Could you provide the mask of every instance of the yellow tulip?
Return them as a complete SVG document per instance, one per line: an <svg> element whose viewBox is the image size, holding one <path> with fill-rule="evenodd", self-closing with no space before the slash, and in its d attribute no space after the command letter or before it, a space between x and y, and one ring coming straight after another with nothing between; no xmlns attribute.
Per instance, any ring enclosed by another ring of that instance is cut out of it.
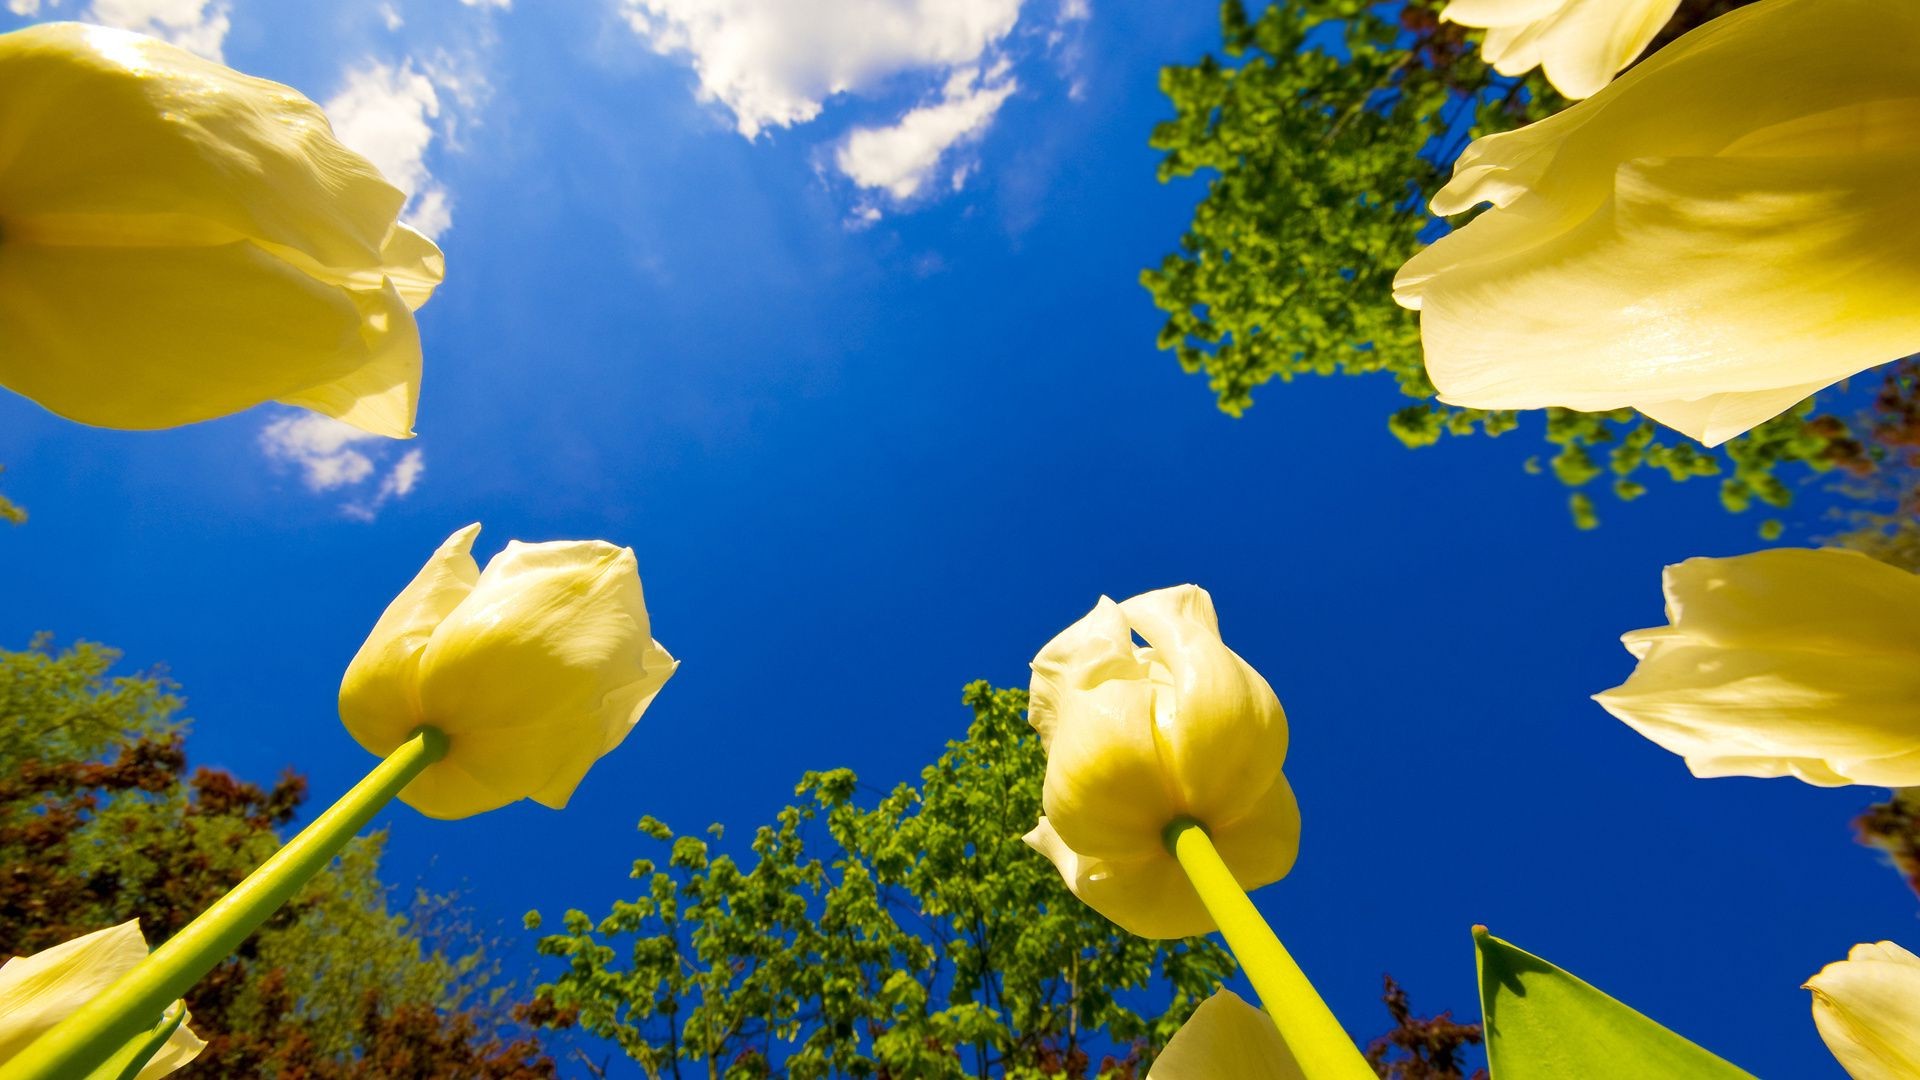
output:
<svg viewBox="0 0 1920 1080"><path fill-rule="evenodd" d="M1663 747L1682 755L1695 776L1794 776L1814 785L1920 786L1920 577L1845 549L1774 549L1731 558L1695 558L1666 569L1663 580L1669 626L1631 632L1622 639L1639 663L1626 683L1595 697L1608 711Z"/></svg>
<svg viewBox="0 0 1920 1080"><path fill-rule="evenodd" d="M405 197L366 160L337 142L320 108L286 86L249 77L150 37L96 26L56 22L0 35L0 384L63 416L99 426L145 429L174 426L226 415L271 400L307 407L382 436L410 436L423 361L412 311L427 300L444 272L441 253L428 239L395 221Z"/></svg>
<svg viewBox="0 0 1920 1080"><path fill-rule="evenodd" d="M1148 1071L1148 1080L1306 1080L1305 1074L1285 1045L1272 1019L1231 992L1222 988L1200 1005L1169 1042Z"/></svg>
<svg viewBox="0 0 1920 1080"><path fill-rule="evenodd" d="M1557 91L1571 100L1592 96L1643 52L1676 11L1680 0L1452 0L1440 15L1443 20L1488 30L1482 44L1482 57L1501 74L1518 77L1539 66Z"/></svg>
<svg viewBox="0 0 1920 1080"><path fill-rule="evenodd" d="M1263 677L1222 643L1211 599L1204 590L1188 585L1141 594L1120 604L1103 597L1093 611L1056 637L1033 660L1029 718L1047 751L1042 817L1025 841L1051 859L1075 895L1120 926L1147 938L1177 938L1210 932L1216 925L1163 840L1167 826L1182 818L1200 821L1243 890L1276 881L1290 870L1298 850L1299 814L1282 769L1289 734L1281 705ZM1135 632L1148 644L1136 647Z"/></svg>
<svg viewBox="0 0 1920 1080"><path fill-rule="evenodd" d="M1847 960L1829 964L1804 985L1813 992L1812 1012L1817 1029L1830 1050L1854 1080L1909 1080L1920 1075L1920 958L1891 941L1854 946Z"/></svg>
<svg viewBox="0 0 1920 1080"><path fill-rule="evenodd" d="M481 571L470 552L481 527L475 523L452 535L384 613L344 674L340 695L340 714L353 737L375 755L387 756L422 725L438 728L448 739L448 751L399 793L401 799L433 818L464 818L526 797L556 809L564 806L593 763L621 743L678 664L653 638L633 551L599 541L510 544Z"/></svg>
<svg viewBox="0 0 1920 1080"><path fill-rule="evenodd" d="M1449 216L1491 202L1490 210L1410 259L1394 282L1398 302L1419 310L1427 372L1445 403L1492 409L1568 408L1595 412L1629 407L1711 446L1746 431L1842 378L1920 349L1919 219L1911 211L1912 176L1920 162L1920 5L1879 0L1766 0L1720 17L1669 45L1589 99L1529 127L1480 139L1464 153L1431 207Z"/></svg>
<svg viewBox="0 0 1920 1080"><path fill-rule="evenodd" d="M97 931L28 956L12 958L0 967L0 1063L11 1059L35 1039L105 989L148 956L147 945L136 920ZM137 1080L152 1080L177 1070L193 1059L205 1045L183 1022L137 1076Z"/></svg>

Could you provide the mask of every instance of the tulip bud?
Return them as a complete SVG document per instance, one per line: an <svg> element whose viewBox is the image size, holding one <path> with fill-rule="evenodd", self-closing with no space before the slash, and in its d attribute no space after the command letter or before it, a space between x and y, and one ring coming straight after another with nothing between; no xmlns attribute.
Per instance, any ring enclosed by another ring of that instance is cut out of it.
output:
<svg viewBox="0 0 1920 1080"><path fill-rule="evenodd" d="M1603 708L1658 744L1683 756L1694 776L1793 776L1814 785L1920 786L1920 577L1849 550L1773 549L1731 558L1694 558L1665 570L1663 581L1669 626L1626 633L1622 641L1639 662L1625 684L1595 696Z"/></svg>
<svg viewBox="0 0 1920 1080"><path fill-rule="evenodd" d="M1829 964L1804 985L1813 992L1812 1013L1820 1036L1853 1080L1909 1080L1920 1075L1920 958L1890 940L1854 946L1847 960Z"/></svg>
<svg viewBox="0 0 1920 1080"><path fill-rule="evenodd" d="M136 919L88 934L28 956L13 957L0 967L0 1064L10 1060L33 1041L95 997L146 958L149 951ZM186 1065L206 1046L182 1021L155 1055L137 1075L137 1080L154 1080Z"/></svg>
<svg viewBox="0 0 1920 1080"><path fill-rule="evenodd" d="M1431 201L1434 214L1453 216L1490 202L1493 207L1413 257L1396 275L1395 299L1419 312L1427 373L1445 403L1483 409L1567 408L1601 412L1628 407L1711 446L1741 434L1842 378L1920 350L1920 262L1910 257L1920 233L1910 200L1920 108L1912 43L1920 39L1920 5L1872 0L1769 0L1725 14L1665 47L1587 100L1531 126L1478 139L1457 160L1453 178Z"/></svg>
<svg viewBox="0 0 1920 1080"><path fill-rule="evenodd" d="M1146 1080L1305 1080L1305 1074L1283 1041L1273 1021L1262 1011L1250 1005L1229 990L1220 989L1199 1005L1153 1062Z"/></svg>
<svg viewBox="0 0 1920 1080"><path fill-rule="evenodd" d="M1288 732L1281 705L1264 679L1221 641L1211 599L1204 590L1188 585L1146 593L1118 604L1103 596L1094 610L1051 641L1033 661L1029 717L1047 752L1042 819L1025 840L1053 861L1074 894L1113 921L1144 938L1177 938L1210 932L1215 924L1163 840L1169 824L1190 818L1202 824L1243 890L1255 888L1285 876L1297 854L1299 820L1296 802L1282 772Z"/></svg>
<svg viewBox="0 0 1920 1080"><path fill-rule="evenodd" d="M1482 58L1504 76L1520 76L1539 66L1553 86L1565 97L1578 100L1593 95L1644 51L1677 10L1680 0L1451 0L1440 19L1487 30L1482 43Z"/></svg>
<svg viewBox="0 0 1920 1080"><path fill-rule="evenodd" d="M93 425L139 429L170 427L228 414L271 400L310 408L376 434L407 438L411 433L423 362L413 313L443 277L442 254L430 240L396 221L405 197L362 157L338 142L320 108L288 87L247 76L142 34L74 23L52 23L0 35L0 342L0 384L63 416Z"/></svg>
<svg viewBox="0 0 1920 1080"><path fill-rule="evenodd" d="M475 523L452 535L387 609L345 672L340 694L340 714L350 733L369 751L385 757L423 725L439 729L449 740L446 753L398 795L427 816L458 819L527 797L556 809L564 806L593 763L620 744L678 664L652 637L633 551L599 541L510 544L481 571L469 551L481 527Z"/></svg>

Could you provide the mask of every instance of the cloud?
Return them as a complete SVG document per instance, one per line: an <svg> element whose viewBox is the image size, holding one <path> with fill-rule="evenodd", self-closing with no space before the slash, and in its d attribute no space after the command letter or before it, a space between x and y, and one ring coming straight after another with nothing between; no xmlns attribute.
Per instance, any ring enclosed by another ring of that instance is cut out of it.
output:
<svg viewBox="0 0 1920 1080"><path fill-rule="evenodd" d="M227 0L94 0L85 17L90 21L149 34L166 40L217 62L223 60L223 44L230 27L230 6Z"/></svg>
<svg viewBox="0 0 1920 1080"><path fill-rule="evenodd" d="M222 61L224 40L230 28L230 3L226 0L95 0L81 17L86 21L144 33L161 38L215 61ZM52 16L62 5L64 0L7 0L7 10L18 16L36 17L45 12Z"/></svg>
<svg viewBox="0 0 1920 1080"><path fill-rule="evenodd" d="M503 11L511 9L512 0L460 0L463 5L469 7L489 8Z"/></svg>
<svg viewBox="0 0 1920 1080"><path fill-rule="evenodd" d="M409 224L436 239L451 226L451 196L431 175L425 157L439 129L436 123L442 113L437 84L410 59L397 65L369 59L350 70L342 88L323 105L340 140L372 161L388 179L408 194L409 202L404 215Z"/></svg>
<svg viewBox="0 0 1920 1080"><path fill-rule="evenodd" d="M702 98L721 103L732 113L738 132L751 139L769 127L786 127L814 119L834 94L869 92L898 75L931 71L939 74L976 65L989 49L1012 32L1022 0L620 0L626 21L660 54L688 54L699 80Z"/></svg>
<svg viewBox="0 0 1920 1080"><path fill-rule="evenodd" d="M900 202L916 196L934 175L944 157L959 144L980 137L1016 86L1003 63L983 76L973 68L955 73L949 80L938 102L910 110L897 122L887 126L858 128L850 133L835 155L835 163L844 176L861 188L882 190ZM971 161L955 168L947 180L952 191L959 191L972 171Z"/></svg>
<svg viewBox="0 0 1920 1080"><path fill-rule="evenodd" d="M269 460L297 469L306 488L315 494L355 489L362 494L340 505L343 513L360 520L371 520L385 503L411 494L424 470L423 450L411 447L388 468L369 492L363 486L382 470L382 465L396 443L318 414L297 411L270 421L259 433L259 445Z"/></svg>

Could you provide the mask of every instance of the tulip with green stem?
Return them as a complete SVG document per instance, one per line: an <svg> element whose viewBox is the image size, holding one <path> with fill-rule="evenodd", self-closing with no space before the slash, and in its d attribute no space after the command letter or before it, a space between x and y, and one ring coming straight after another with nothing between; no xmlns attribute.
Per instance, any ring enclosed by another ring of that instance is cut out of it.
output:
<svg viewBox="0 0 1920 1080"><path fill-rule="evenodd" d="M677 665L652 637L633 552L601 541L511 544L482 571L469 551L480 528L474 524L452 535L382 616L343 677L339 709L350 734L385 760L242 882L140 963L0 1066L0 1080L61 1080L122 1075L116 1055L160 1025L165 1012L330 863L349 840L396 796L429 816L458 819L527 798L561 809L593 763L621 742Z"/></svg>
<svg viewBox="0 0 1920 1080"><path fill-rule="evenodd" d="M1375 1074L1251 902L1246 892L1284 877L1297 855L1300 822L1297 804L1282 771L1288 737L1285 714L1267 681L1222 642L1210 596L1191 585L1149 592L1119 603L1103 597L1094 610L1049 642L1034 659L1029 717L1048 755L1042 817L1026 841L1051 860L1075 895L1120 926L1146 938L1180 938L1220 930L1309 1080L1364 1080Z"/></svg>

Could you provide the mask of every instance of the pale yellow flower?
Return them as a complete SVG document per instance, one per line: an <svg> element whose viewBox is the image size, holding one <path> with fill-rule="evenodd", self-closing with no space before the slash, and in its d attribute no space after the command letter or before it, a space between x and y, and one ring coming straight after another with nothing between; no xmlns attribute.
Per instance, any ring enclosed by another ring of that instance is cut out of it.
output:
<svg viewBox="0 0 1920 1080"><path fill-rule="evenodd" d="M1306 1080L1305 1074L1288 1049L1269 1015L1222 988L1200 1005L1169 1042L1148 1071L1148 1080Z"/></svg>
<svg viewBox="0 0 1920 1080"><path fill-rule="evenodd" d="M1489 202L1492 208L1408 261L1395 280L1396 299L1419 312L1427 372L1445 403L1488 409L1568 408L1595 412L1629 407L1712 446L1746 431L1838 380L1920 349L1919 217L1912 213L1912 180L1920 159L1920 5L1879 0L1766 0L1715 19L1653 55L1590 99L1529 127L1479 139L1459 158L1453 180L1433 198L1433 212L1452 216Z"/></svg>
<svg viewBox="0 0 1920 1080"><path fill-rule="evenodd" d="M1696 558L1667 568L1663 576L1669 626L1631 632L1622 639L1639 663L1625 684L1595 696L1608 711L1660 745L1683 756L1695 776L1794 776L1814 785L1920 786L1920 577L1846 549L1774 549L1731 558Z"/></svg>
<svg viewBox="0 0 1920 1080"><path fill-rule="evenodd" d="M523 798L562 808L594 762L620 744L678 664L652 637L633 551L600 541L511 543L481 571L470 552L481 527L475 523L452 535L384 613L344 674L339 709L348 731L369 751L385 757L425 724L448 736L449 751L401 792L399 798L431 817L468 817Z"/></svg>
<svg viewBox="0 0 1920 1080"><path fill-rule="evenodd" d="M82 936L28 956L13 957L0 966L0 1064L12 1059L36 1039L99 994L147 957L149 951L136 919ZM184 1019L157 1053L137 1075L137 1080L153 1080L183 1067L201 1051L205 1043L189 1030Z"/></svg>
<svg viewBox="0 0 1920 1080"><path fill-rule="evenodd" d="M423 361L412 310L425 303L442 276L443 256L429 240L395 221L405 199L369 162L337 142L320 108L286 86L250 77L150 37L96 26L53 22L0 36L0 384L74 421L141 430L174 426L230 414L270 400L304 406L380 435L410 436Z"/></svg>
<svg viewBox="0 0 1920 1080"><path fill-rule="evenodd" d="M1074 894L1118 925L1147 938L1177 938L1210 932L1215 926L1179 865L1163 844L1164 829L1178 818L1198 819L1243 888L1253 889L1284 877L1297 855L1300 815L1282 770L1289 735L1281 705L1263 677L1222 643L1212 602L1206 591L1187 585L1142 594L1119 604L1103 596L1094 610L1052 640L1033 661L1029 717L1047 752L1042 819L1025 840L1053 861Z"/></svg>
<svg viewBox="0 0 1920 1080"><path fill-rule="evenodd" d="M1644 51L1679 6L1679 0L1453 0L1441 13L1441 19L1486 30L1481 50L1484 60L1502 74L1517 77L1539 66L1556 89L1571 100L1593 96Z"/></svg>
<svg viewBox="0 0 1920 1080"><path fill-rule="evenodd" d="M1854 1080L1909 1080L1920 1075L1920 958L1891 941L1855 945L1847 960L1829 964L1804 985L1813 992L1812 1017L1826 1045Z"/></svg>

